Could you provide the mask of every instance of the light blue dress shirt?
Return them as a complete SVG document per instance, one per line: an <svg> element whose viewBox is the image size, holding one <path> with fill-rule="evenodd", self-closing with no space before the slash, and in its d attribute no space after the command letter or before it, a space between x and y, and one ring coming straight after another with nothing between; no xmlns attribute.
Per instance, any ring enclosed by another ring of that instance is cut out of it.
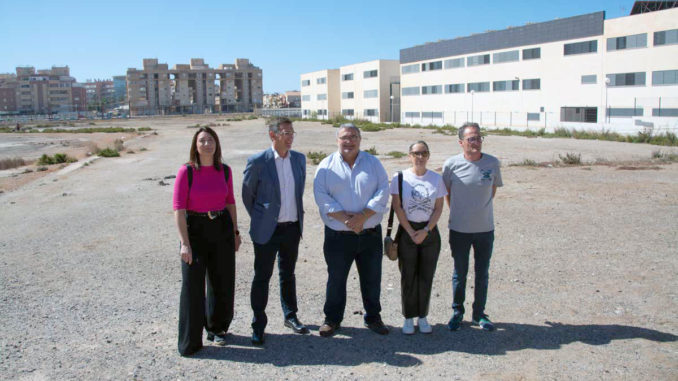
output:
<svg viewBox="0 0 678 381"><path fill-rule="evenodd" d="M388 189L389 185L388 176L382 164L376 157L363 151L360 151L352 168L345 162L339 152L334 152L321 161L316 171L314 182L314 193L316 204L318 205L321 218L326 226L336 231L351 231L344 223L328 216L328 213L343 211L350 213L358 213L367 207L375 212L363 225L364 230L381 224L383 215L387 209L389 194Z"/></svg>

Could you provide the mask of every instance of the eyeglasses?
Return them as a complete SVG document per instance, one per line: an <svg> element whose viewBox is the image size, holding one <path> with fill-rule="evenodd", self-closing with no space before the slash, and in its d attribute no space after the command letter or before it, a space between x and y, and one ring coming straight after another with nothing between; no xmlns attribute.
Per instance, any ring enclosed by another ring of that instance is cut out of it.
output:
<svg viewBox="0 0 678 381"><path fill-rule="evenodd" d="M291 131L282 131L278 132L278 135L285 137L296 137L296 134L298 133Z"/></svg>
<svg viewBox="0 0 678 381"><path fill-rule="evenodd" d="M484 136L474 136L463 139L461 139L469 143L479 143L483 141L484 141Z"/></svg>
<svg viewBox="0 0 678 381"><path fill-rule="evenodd" d="M427 151L410 151L409 154L416 157L425 158L429 156L429 152Z"/></svg>
<svg viewBox="0 0 678 381"><path fill-rule="evenodd" d="M342 136L338 137L339 140L346 141L356 141L361 138L357 135L344 135L346 136Z"/></svg>

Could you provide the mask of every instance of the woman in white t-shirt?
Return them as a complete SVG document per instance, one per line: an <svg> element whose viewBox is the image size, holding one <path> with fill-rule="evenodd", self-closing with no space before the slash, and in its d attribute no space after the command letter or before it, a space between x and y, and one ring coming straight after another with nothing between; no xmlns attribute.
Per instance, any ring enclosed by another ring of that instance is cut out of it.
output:
<svg viewBox="0 0 678 381"><path fill-rule="evenodd" d="M393 198L392 202L399 221L399 226L397 234L399 267L401 272L401 290L403 313L405 319L402 330L405 335L415 333L414 318L418 318L417 325L421 333L431 333L432 329L427 320L432 283L441 246L441 240L437 225L443 209L443 200L447 193L441 175L426 169L430 153L428 146L424 141L418 141L409 147L409 157L412 167L402 171L402 197L400 196L398 179L399 173L395 174L390 185L390 192Z"/></svg>

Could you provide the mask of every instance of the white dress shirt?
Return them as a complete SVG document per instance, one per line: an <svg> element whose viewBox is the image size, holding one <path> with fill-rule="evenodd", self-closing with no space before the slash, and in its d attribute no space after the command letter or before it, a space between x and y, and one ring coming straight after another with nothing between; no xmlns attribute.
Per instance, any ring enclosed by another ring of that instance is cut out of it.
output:
<svg viewBox="0 0 678 381"><path fill-rule="evenodd" d="M278 218L278 223L287 222L294 222L298 220L295 193L295 186L294 177L291 164L291 155L289 151L284 158L279 155L277 151L273 148L275 163L279 182L281 199L281 206Z"/></svg>

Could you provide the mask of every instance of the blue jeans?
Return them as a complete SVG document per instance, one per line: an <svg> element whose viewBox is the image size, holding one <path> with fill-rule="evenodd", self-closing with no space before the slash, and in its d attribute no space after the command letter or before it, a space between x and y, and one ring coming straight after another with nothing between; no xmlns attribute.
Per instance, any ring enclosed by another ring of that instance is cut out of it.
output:
<svg viewBox="0 0 678 381"><path fill-rule="evenodd" d="M346 302L346 289L347 279L354 260L359 273L361 293L365 310L365 322L369 323L380 320L380 295L383 248L381 226L377 225L374 229L370 229L359 235L352 232L341 232L325 227L324 255L327 266L328 276L326 291L326 301L324 306L325 320L339 325L343 319Z"/></svg>
<svg viewBox="0 0 678 381"><path fill-rule="evenodd" d="M470 249L473 247L474 255L474 260L475 280L473 310L472 318L477 320L484 315L485 306L487 298L489 274L489 268L493 247L494 235L494 231L475 233L461 233L450 229L449 241L454 261L454 271L452 283L453 291L453 302L452 307L455 313L459 313L463 315L465 311L464 306L466 286L466 281L469 264Z"/></svg>

